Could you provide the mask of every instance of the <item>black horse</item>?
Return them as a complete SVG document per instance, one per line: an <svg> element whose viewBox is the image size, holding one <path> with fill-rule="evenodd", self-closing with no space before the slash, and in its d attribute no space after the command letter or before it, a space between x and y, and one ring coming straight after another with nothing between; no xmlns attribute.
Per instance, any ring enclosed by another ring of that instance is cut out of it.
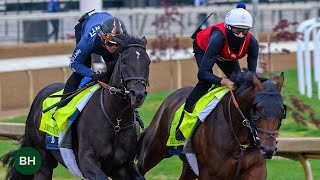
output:
<svg viewBox="0 0 320 180"><path fill-rule="evenodd" d="M251 72L245 71L246 72L236 73L231 76L231 80L235 82L239 88L235 92L235 102L230 93L224 96L211 113L207 117L205 122L198 127L194 134L192 147L197 159L199 170L193 171L189 165L185 157L181 156L183 163L183 169L179 179L184 180L202 179L206 180L217 179L264 180L267 174L265 158L272 158L276 151L276 138L281 124L281 120L285 117L285 107L280 93L284 82L284 77L282 73L276 85L269 80L262 79L263 83ZM172 155L168 153L169 148L166 144L169 137L170 125L176 111L182 104L193 89L189 87L180 89L171 94L162 104L156 113L150 125L142 135L139 141L139 150L137 154L139 172L144 175L151 169L159 163L162 159L171 157Z"/></svg>
<svg viewBox="0 0 320 180"><path fill-rule="evenodd" d="M135 152L137 144L137 136L135 126L133 122L134 118L134 109L142 105L147 95L146 88L148 84L150 60L146 52L146 45L147 41L144 37L140 39L132 36L127 36L119 42L120 55L114 70L110 81L106 88L101 88L95 92L86 106L76 120L72 128L73 149L77 163L84 177L90 179L108 179L108 176L114 179L144 179L138 171L134 162ZM43 99L65 87L63 83L58 83L49 85L40 91L35 98L32 105L26 121L25 133L20 142L22 147L32 147L38 150L43 160L39 171L32 175L28 176L24 176L18 173L13 166L13 157L17 151L12 151L2 157L2 161L4 165L9 165L6 179L22 180L31 179L52 179L53 169L60 163L65 166L59 151L48 151L45 147L45 141L46 133L39 131Z"/></svg>

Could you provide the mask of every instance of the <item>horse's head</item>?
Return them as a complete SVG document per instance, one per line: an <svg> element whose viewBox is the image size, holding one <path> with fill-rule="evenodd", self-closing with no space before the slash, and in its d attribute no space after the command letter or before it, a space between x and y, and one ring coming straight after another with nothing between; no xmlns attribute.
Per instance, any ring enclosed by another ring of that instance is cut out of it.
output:
<svg viewBox="0 0 320 180"><path fill-rule="evenodd" d="M149 71L150 59L146 51L146 47L147 41L145 37L140 39L132 36L127 35L121 38L116 38L116 40L119 45L118 50L120 53L119 58L111 79L110 84L123 90L123 94L129 99L132 107L135 108L140 107L143 103L145 99L147 94L146 87L148 85Z"/></svg>
<svg viewBox="0 0 320 180"><path fill-rule="evenodd" d="M238 85L238 89L236 90L237 98L242 101L240 105L244 111L244 115L251 118L248 120L244 117L242 124L249 129L249 131L252 136L253 142L256 147L260 148L260 152L262 153L265 158L271 158L275 153L277 149L276 147L277 141L278 131L281 125L281 121L285 118L286 112L286 107L283 103L282 97L280 93L284 82L284 76L282 72L279 79L277 83L275 84L271 81L264 78L258 78L253 72L247 71L242 72L237 72L231 75L231 79Z"/></svg>
<svg viewBox="0 0 320 180"><path fill-rule="evenodd" d="M278 131L281 125L281 121L285 118L286 112L286 107L283 103L282 97L280 93L284 82L284 76L282 72L277 83L275 84L269 80L262 82L254 75L253 78L253 82L255 86L254 90L256 93L254 97L250 115L250 122L255 131L253 132L258 132L258 136L260 140L260 149L265 158L271 159L277 150L276 146L277 142Z"/></svg>

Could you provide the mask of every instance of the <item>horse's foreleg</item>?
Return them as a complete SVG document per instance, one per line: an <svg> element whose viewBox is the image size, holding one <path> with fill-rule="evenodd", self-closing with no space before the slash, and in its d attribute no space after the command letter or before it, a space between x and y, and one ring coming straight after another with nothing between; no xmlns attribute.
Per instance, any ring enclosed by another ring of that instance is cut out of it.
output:
<svg viewBox="0 0 320 180"><path fill-rule="evenodd" d="M93 151L92 150L88 150L86 151L79 151L79 166L82 173L85 178L92 180L104 180L108 179L108 176L101 170L101 166L98 160L95 156Z"/></svg>
<svg viewBox="0 0 320 180"><path fill-rule="evenodd" d="M256 165L258 166L254 166L240 174L239 180L266 180L267 175L266 166L264 165Z"/></svg>
<svg viewBox="0 0 320 180"><path fill-rule="evenodd" d="M140 173L135 163L133 162L131 162L126 165L124 165L119 168L118 167L115 173L114 171L111 178L117 180L125 180L129 179L134 180L145 180L145 179Z"/></svg>

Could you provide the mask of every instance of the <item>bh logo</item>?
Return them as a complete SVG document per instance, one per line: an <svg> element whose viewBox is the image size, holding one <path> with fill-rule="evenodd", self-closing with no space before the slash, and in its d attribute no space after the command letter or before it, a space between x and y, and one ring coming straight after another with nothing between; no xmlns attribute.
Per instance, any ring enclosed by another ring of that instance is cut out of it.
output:
<svg viewBox="0 0 320 180"><path fill-rule="evenodd" d="M16 170L20 173L24 175L30 175L38 171L41 165L42 161L41 157L39 153L36 149L29 147L24 147L17 151L14 157L14 166Z"/></svg>

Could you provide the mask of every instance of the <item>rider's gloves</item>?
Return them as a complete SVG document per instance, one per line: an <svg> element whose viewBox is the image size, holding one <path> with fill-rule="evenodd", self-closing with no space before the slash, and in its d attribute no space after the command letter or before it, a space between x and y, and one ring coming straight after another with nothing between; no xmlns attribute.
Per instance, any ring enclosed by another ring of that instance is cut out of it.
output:
<svg viewBox="0 0 320 180"><path fill-rule="evenodd" d="M107 74L108 73L104 72L96 71L98 72L93 72L91 76L92 79L96 81L104 81L107 75Z"/></svg>

